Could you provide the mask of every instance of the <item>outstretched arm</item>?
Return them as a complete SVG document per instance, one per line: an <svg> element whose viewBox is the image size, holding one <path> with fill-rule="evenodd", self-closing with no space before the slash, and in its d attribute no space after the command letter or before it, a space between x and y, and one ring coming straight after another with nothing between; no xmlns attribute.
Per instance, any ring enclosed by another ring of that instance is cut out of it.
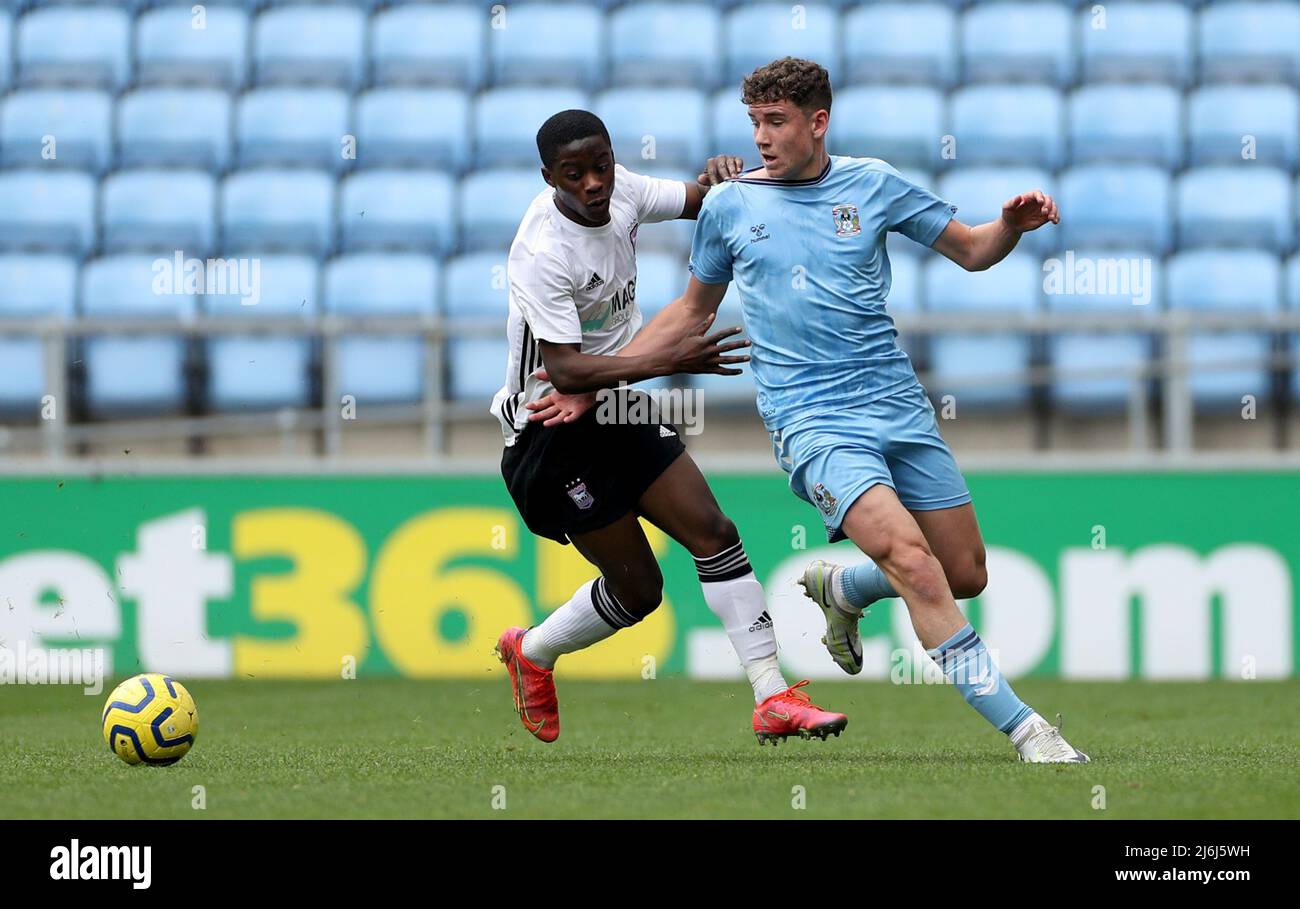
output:
<svg viewBox="0 0 1300 909"><path fill-rule="evenodd" d="M1016 245L1022 233L1034 230L1049 222L1056 224L1061 220L1054 199L1040 191L1036 190L1018 195L1005 202L1000 218L972 227L953 219L933 244L933 248L968 271L985 270L1005 258Z"/></svg>

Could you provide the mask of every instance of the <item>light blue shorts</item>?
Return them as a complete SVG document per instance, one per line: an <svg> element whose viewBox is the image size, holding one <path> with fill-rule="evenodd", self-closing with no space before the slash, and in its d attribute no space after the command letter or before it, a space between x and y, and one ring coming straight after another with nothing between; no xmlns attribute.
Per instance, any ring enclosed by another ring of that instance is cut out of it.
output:
<svg viewBox="0 0 1300 909"><path fill-rule="evenodd" d="M971 501L970 493L949 449L939 433L932 404L919 383L869 403L847 407L842 411L813 415L771 432L774 454L790 478L790 486L794 493L820 510L831 543L845 538L840 525L853 502L871 487L881 483L894 489L903 505L910 510L935 510L958 506Z"/></svg>

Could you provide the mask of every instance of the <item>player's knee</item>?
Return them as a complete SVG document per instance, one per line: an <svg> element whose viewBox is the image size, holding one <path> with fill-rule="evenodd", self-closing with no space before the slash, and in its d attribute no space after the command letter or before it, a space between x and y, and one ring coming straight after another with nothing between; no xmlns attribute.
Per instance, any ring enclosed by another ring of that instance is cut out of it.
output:
<svg viewBox="0 0 1300 909"><path fill-rule="evenodd" d="M696 559L704 559L721 553L740 542L738 531L734 523L718 510L698 526L690 547L691 553Z"/></svg>
<svg viewBox="0 0 1300 909"><path fill-rule="evenodd" d="M915 591L923 602L943 600L947 584L942 567L923 540L898 542L889 546L876 562L886 565L900 577L905 585Z"/></svg>
<svg viewBox="0 0 1300 909"><path fill-rule="evenodd" d="M982 552L974 554L956 571L950 581L954 597L958 599L968 599L979 595L985 590L988 580L988 575Z"/></svg>
<svg viewBox="0 0 1300 909"><path fill-rule="evenodd" d="M626 613L639 622L653 612L662 603L663 581L662 574L655 565L655 569L616 584L607 584L608 591L617 601L617 605Z"/></svg>

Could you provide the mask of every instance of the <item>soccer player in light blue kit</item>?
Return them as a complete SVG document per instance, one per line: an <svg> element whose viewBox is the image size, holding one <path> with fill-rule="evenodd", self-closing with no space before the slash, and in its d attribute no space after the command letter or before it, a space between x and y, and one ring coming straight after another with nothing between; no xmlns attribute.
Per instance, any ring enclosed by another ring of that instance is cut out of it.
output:
<svg viewBox="0 0 1300 909"><path fill-rule="evenodd" d="M891 229L939 252L968 271L986 270L1009 254L1023 232L1060 221L1053 199L1036 190L1006 201L1000 218L971 228L954 219L955 207L907 180L881 159L829 156L824 148L832 97L827 71L814 62L786 57L760 68L744 79L743 92L763 166L743 173L733 160L726 180L707 194L694 232L688 288L628 348L650 346L717 312L729 282L736 282L749 338L759 411L794 492L820 510L830 540L851 539L870 559L849 568L815 560L800 583L826 616L826 645L836 663L853 675L863 668L858 625L863 609L880 598L902 596L920 641L973 708L1011 740L1022 761L1086 762L1089 757L1066 742L1058 730L1016 696L954 600L978 595L985 587L984 547L967 487L938 429L932 406L907 356L896 344L896 331L885 305L891 278L884 237Z"/></svg>

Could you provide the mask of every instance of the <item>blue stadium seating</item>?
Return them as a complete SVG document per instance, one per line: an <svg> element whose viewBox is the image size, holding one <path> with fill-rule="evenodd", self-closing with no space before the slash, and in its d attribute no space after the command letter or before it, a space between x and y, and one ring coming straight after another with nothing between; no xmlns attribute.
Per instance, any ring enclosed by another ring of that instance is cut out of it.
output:
<svg viewBox="0 0 1300 909"><path fill-rule="evenodd" d="M1033 2L992 2L972 6L961 19L961 42L965 78L969 80L1015 80L1043 82L1064 86L1073 82L1075 68L1072 16L1064 4Z"/></svg>
<svg viewBox="0 0 1300 909"><path fill-rule="evenodd" d="M630 4L612 12L609 18L609 72L611 85L675 85L708 88L718 83L722 67L717 53L721 31L721 16L712 6L696 3L647 2Z"/></svg>
<svg viewBox="0 0 1300 909"><path fill-rule="evenodd" d="M754 382L750 364L741 364L742 376L733 376L709 374L679 376L682 386L702 390L703 398L695 407L696 420L706 419L711 407L715 404L756 406L757 387ZM714 324L719 330L736 326L744 327L742 307L736 285L732 283L728 288L717 314ZM671 381L661 379L636 384L639 389L661 389L670 387Z"/></svg>
<svg viewBox="0 0 1300 909"><path fill-rule="evenodd" d="M1258 246L1266 246L1278 251L1286 251L1293 245L1294 231L1291 182L1282 170L1251 164L1234 166L1212 166L1187 170L1177 181L1177 226L1180 245L1185 247L1216 244ZM1268 200L1269 204L1260 206L1260 200Z"/></svg>
<svg viewBox="0 0 1300 909"><path fill-rule="evenodd" d="M141 169L118 171L105 180L101 189L102 245L111 252L132 249L181 249L188 255L204 255L215 247L215 180L206 172L194 170L164 170Z"/></svg>
<svg viewBox="0 0 1300 909"><path fill-rule="evenodd" d="M240 167L270 164L342 169L350 163L343 137L351 134L349 119L350 100L347 94L338 90L319 88L269 88L251 91L239 99L236 115L237 143L236 148Z"/></svg>
<svg viewBox="0 0 1300 909"><path fill-rule="evenodd" d="M1042 85L979 85L954 91L951 100L951 130L956 139L956 159L964 164L1005 163L1029 164L1054 169L1062 164L1065 149L1063 104L1059 93L1053 87Z"/></svg>
<svg viewBox="0 0 1300 909"><path fill-rule="evenodd" d="M471 103L468 96L457 88L399 88L373 90L357 96L355 110L359 165L383 167L400 166L433 166L456 172L466 168L471 161L470 122Z"/></svg>
<svg viewBox="0 0 1300 909"><path fill-rule="evenodd" d="M1176 85L1185 85L1192 76L1192 14L1182 2L1116 2L1081 6L1078 11L1081 73L1085 80L1163 81Z"/></svg>
<svg viewBox="0 0 1300 909"><path fill-rule="evenodd" d="M201 13L193 11L194 4L149 9L136 20L135 39L136 76L142 84L195 84L234 88L242 86L247 79L249 22L247 13L238 7L205 3Z"/></svg>
<svg viewBox="0 0 1300 909"><path fill-rule="evenodd" d="M508 288L505 251L473 253L449 259L445 266L444 312L454 325L491 326L491 335L455 338L448 341L449 395L452 400L487 402L502 384L508 358L504 329L508 310Z"/></svg>
<svg viewBox="0 0 1300 909"><path fill-rule="evenodd" d="M108 167L112 154L112 103L108 93L92 90L33 89L11 93L4 98L0 122L0 163L7 167L66 165L101 172Z"/></svg>
<svg viewBox="0 0 1300 909"><path fill-rule="evenodd" d="M1198 311L1240 312L1244 311L1271 312L1279 310L1282 287L1281 267L1275 256L1258 249L1183 251L1171 257L1167 266L1169 302L1171 308ZM1243 396L1249 394L1261 399L1269 392L1268 370L1255 365L1213 370L1215 364L1262 359L1270 353L1270 338L1267 333L1244 331L1206 331L1191 334L1187 348L1192 370L1189 383L1195 402L1206 409L1240 408Z"/></svg>
<svg viewBox="0 0 1300 909"><path fill-rule="evenodd" d="M1025 369L1030 365L1030 340L1025 335L1013 332L975 333L954 332L934 335L931 345L933 380L929 387L934 394L955 394L959 410L964 407L999 409L1024 404L1027 399L1028 387L1014 380L1004 383L971 385L963 384ZM968 272L942 257L932 257L924 267L925 307L929 313L972 312L1032 313L1038 308L1043 274L1036 258L1025 252L1014 251L995 268L984 272Z"/></svg>
<svg viewBox="0 0 1300 909"><path fill-rule="evenodd" d="M430 316L437 312L441 278L437 261L419 254L363 253L337 258L326 265L324 280L325 309L332 313L378 317L387 315ZM370 403L397 403L417 401L423 397L425 352L423 342L419 337L383 335L357 335L339 339L336 350L337 386L339 393L353 395L361 408Z"/></svg>
<svg viewBox="0 0 1300 909"><path fill-rule="evenodd" d="M326 253L334 243L334 182L330 175L321 171L268 169L238 171L225 178L221 189L222 246L231 251L255 250L260 248L312 252L319 255Z"/></svg>
<svg viewBox="0 0 1300 909"><path fill-rule="evenodd" d="M1153 165L1127 164L1091 164L1067 169L1060 175L1058 205L1064 214L1060 225L1063 246L1135 247L1160 254L1168 251L1172 240L1171 189L1168 171Z"/></svg>
<svg viewBox="0 0 1300 909"><path fill-rule="evenodd" d="M37 9L27 13L17 23L16 47L19 83L25 85L57 84L62 85L77 85L117 90L125 85L130 75L130 17L126 11L106 6L57 6Z"/></svg>
<svg viewBox="0 0 1300 909"><path fill-rule="evenodd" d="M741 157L747 168L760 163L753 138L753 127L749 119L745 105L740 101L740 91L732 86L715 92L710 101L708 115L712 140L709 154L727 154Z"/></svg>
<svg viewBox="0 0 1300 909"><path fill-rule="evenodd" d="M77 281L76 261L67 257L52 255L9 254L0 256L0 323L13 319L48 317L70 318L74 311ZM0 336L0 414L32 419L39 410L41 397L45 394L44 343L38 336Z"/></svg>
<svg viewBox="0 0 1300 909"><path fill-rule="evenodd" d="M590 109L589 95L582 90L570 87L551 87L535 88L523 86L496 89L483 92L475 102L473 118L474 163L476 167L513 166L540 166L536 137L541 125L554 114L567 109Z"/></svg>
<svg viewBox="0 0 1300 909"><path fill-rule="evenodd" d="M305 406L310 402L312 342L308 336L249 334L217 334L207 342L209 375L208 400L218 411ZM298 255L268 255L255 258L257 295L249 300L240 293L206 294L203 301L206 312L213 317L314 319L319 307L319 270L315 258ZM233 282L228 282L227 289L234 291Z"/></svg>
<svg viewBox="0 0 1300 909"><path fill-rule="evenodd" d="M195 166L218 172L226 170L231 158L231 135L232 115L230 98L224 91L212 89L153 88L134 91L120 97L117 107L117 129L118 159L121 166Z"/></svg>
<svg viewBox="0 0 1300 909"><path fill-rule="evenodd" d="M890 289L887 298L887 311L891 316L919 314L922 310L923 280L920 256L904 248L896 248L888 251L891 279ZM901 330L897 339L900 347L917 363L924 348L924 337Z"/></svg>
<svg viewBox="0 0 1300 909"><path fill-rule="evenodd" d="M362 10L349 7L312 5L274 8L259 15L253 25L253 62L256 81L260 84L279 83L336 85L349 88L360 85L365 73L366 20Z"/></svg>
<svg viewBox="0 0 1300 909"><path fill-rule="evenodd" d="M1099 161L1133 161L1177 168L1183 161L1183 125L1182 98L1179 92L1170 86L1158 84L1094 84L1081 87L1072 94L1068 102L1070 157L1077 164Z"/></svg>
<svg viewBox="0 0 1300 909"><path fill-rule="evenodd" d="M609 132L616 160L633 170L652 161L661 166L675 166L702 169L709 152L705 130L707 119L707 103L704 95L691 89L624 88L611 90L596 96L594 112L601 118Z"/></svg>
<svg viewBox="0 0 1300 909"><path fill-rule="evenodd" d="M1284 293L1286 306L1292 312L1300 312L1300 253L1292 255L1286 263L1284 280L1285 284ZM1300 330L1289 334L1286 348L1292 359L1291 374L1291 393L1296 400L1300 402Z"/></svg>
<svg viewBox="0 0 1300 909"><path fill-rule="evenodd" d="M457 193L456 209L459 213L461 228L461 246L467 250L493 248L507 250L513 240L523 214L534 198L547 188L536 168L503 168L478 171L468 175L460 181Z"/></svg>
<svg viewBox="0 0 1300 909"><path fill-rule="evenodd" d="M1055 181L1047 171L1034 168L1015 168L971 167L956 169L947 173L936 187L929 187L945 200L957 206L957 217L965 223L973 225L1000 218L1003 203L1018 194L1038 189L1049 195L1056 195ZM1021 236L1017 249L1044 252L1060 246L1060 228L1055 225L1047 224L1037 230Z"/></svg>
<svg viewBox="0 0 1300 909"><path fill-rule="evenodd" d="M1134 313L1153 316L1160 308L1163 297L1163 274L1161 261L1140 250L1083 249L1056 257L1044 267L1061 270L1061 283L1045 284L1045 299L1048 311L1063 313ZM1047 339L1050 365L1063 371L1109 369L1114 375L1088 378L1058 379L1050 385L1054 402L1069 412L1112 411L1126 406L1132 392L1132 370L1149 362L1153 338L1142 332L1106 332L1086 330L1057 332Z"/></svg>
<svg viewBox="0 0 1300 909"><path fill-rule="evenodd" d="M1237 79L1265 79L1295 82L1300 76L1300 9L1293 3L1261 2L1214 2L1201 10L1198 46L1201 78L1208 80Z"/></svg>
<svg viewBox="0 0 1300 909"><path fill-rule="evenodd" d="M142 412L176 412L185 400L185 344L183 339L160 328L159 333L97 336L86 339L84 349L87 407L94 416L106 416ZM81 313L91 318L142 317L176 320L193 316L197 306L197 294L186 292L183 283L174 284L164 293L158 293L155 257L147 255L118 255L89 261L82 270ZM179 283L184 275L175 275Z"/></svg>
<svg viewBox="0 0 1300 909"><path fill-rule="evenodd" d="M12 81L13 75L13 18L8 12L0 12L0 90L7 90Z"/></svg>
<svg viewBox="0 0 1300 909"><path fill-rule="evenodd" d="M516 5L506 9L506 27L490 29L490 56L492 76L500 84L557 84L596 88L602 76L603 18L599 10L585 5L558 3L545 5Z"/></svg>
<svg viewBox="0 0 1300 909"><path fill-rule="evenodd" d="M751 71L777 58L788 55L805 58L814 58L828 70L833 85L838 84L840 71L838 31L838 21L834 8L816 4L755 3L739 6L728 13L723 22L724 83L736 84Z"/></svg>
<svg viewBox="0 0 1300 909"><path fill-rule="evenodd" d="M415 83L449 85L472 90L482 85L486 77L488 19L481 6L466 4L414 4L397 6L377 12L372 21L371 34L371 69L374 80L381 85L399 85Z"/></svg>
<svg viewBox="0 0 1300 909"><path fill-rule="evenodd" d="M682 295L688 283L687 256L660 250L638 251L637 271L636 302L647 323L668 304Z"/></svg>
<svg viewBox="0 0 1300 909"><path fill-rule="evenodd" d="M95 241L95 181L90 175L77 172L58 172L30 169L0 171L0 248L47 250L83 254L89 252Z"/></svg>
<svg viewBox="0 0 1300 909"><path fill-rule="evenodd" d="M1290 168L1297 164L1300 123L1300 105L1295 88L1283 85L1218 85L1201 88L1190 96L1188 107L1188 130L1189 164L1239 163L1250 154L1249 160ZM1253 137L1253 147L1247 147L1244 140L1248 136Z"/></svg>
<svg viewBox="0 0 1300 909"><path fill-rule="evenodd" d="M957 61L956 16L950 7L935 3L865 3L847 12L842 21L841 31L844 37L844 78L847 84L882 81L897 82L918 82L942 88L952 85L956 79Z"/></svg>
<svg viewBox="0 0 1300 909"><path fill-rule="evenodd" d="M943 97L937 89L920 86L856 86L837 93L834 99L834 127L828 134L828 149L832 154L877 157L897 166L914 165L933 167L940 162L941 142L945 130ZM752 140L750 157L754 157Z"/></svg>
<svg viewBox="0 0 1300 909"><path fill-rule="evenodd" d="M340 241L345 249L396 249L447 252L455 246L454 199L454 183L450 175L437 171L375 169L352 174L341 183L339 191L339 217Z"/></svg>

